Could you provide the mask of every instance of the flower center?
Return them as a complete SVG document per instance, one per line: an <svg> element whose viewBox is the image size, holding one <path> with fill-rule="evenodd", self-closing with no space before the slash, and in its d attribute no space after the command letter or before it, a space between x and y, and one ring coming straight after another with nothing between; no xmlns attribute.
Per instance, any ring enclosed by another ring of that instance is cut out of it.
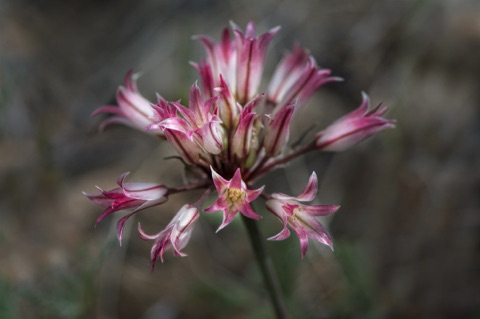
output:
<svg viewBox="0 0 480 319"><path fill-rule="evenodd" d="M231 203L235 203L244 196L244 192L240 189L236 188L229 188L227 191L227 196Z"/></svg>
<svg viewBox="0 0 480 319"><path fill-rule="evenodd" d="M293 209L293 214L292 214L294 218L296 218L298 213L302 212L301 211L299 207L297 205L297 207Z"/></svg>
<svg viewBox="0 0 480 319"><path fill-rule="evenodd" d="M298 205L293 205L292 209L290 211L287 215L288 220L292 223L296 223L297 221L297 220L301 221L301 219L298 215L301 211Z"/></svg>

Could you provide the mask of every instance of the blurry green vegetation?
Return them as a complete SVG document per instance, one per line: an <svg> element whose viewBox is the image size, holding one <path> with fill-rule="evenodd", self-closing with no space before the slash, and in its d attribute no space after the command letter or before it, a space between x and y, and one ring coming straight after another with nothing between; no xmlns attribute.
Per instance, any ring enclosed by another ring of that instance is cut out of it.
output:
<svg viewBox="0 0 480 319"><path fill-rule="evenodd" d="M19 317L17 312L18 304L18 296L16 292L12 286L7 282L5 278L0 277L0 318L9 319L14 319Z"/></svg>
<svg viewBox="0 0 480 319"><path fill-rule="evenodd" d="M28 285L21 288L19 292L23 299L23 303L26 307L22 309L30 309L30 311L35 311L35 317L40 318L83 318L83 315L91 311L95 300L95 291L93 283L94 274L91 269L86 271L74 274L69 272L61 271L56 271L53 273L48 273L44 275L42 281L33 286ZM27 314L30 317L32 313Z"/></svg>
<svg viewBox="0 0 480 319"><path fill-rule="evenodd" d="M364 318L368 318L372 319L385 317L381 312L381 304L378 299L378 295L377 288L373 274L372 264L367 261L362 248L352 242L344 241L337 241L335 245L335 257L339 263L343 271L344 277L346 280L346 289L344 298L338 300L334 306L333 315L334 318L349 318L360 315Z"/></svg>
<svg viewBox="0 0 480 319"><path fill-rule="evenodd" d="M286 240L269 242L267 246L273 260L283 290L286 296L291 296L295 288L295 280L297 277L297 272L300 260L300 251L298 239L294 233ZM281 227L280 224L277 226Z"/></svg>
<svg viewBox="0 0 480 319"><path fill-rule="evenodd" d="M97 280L102 262L110 255L113 246L111 241L103 250L100 256L93 256L84 249L74 252L76 262L75 266L67 268L59 267L50 269L42 273L41 279L36 282L26 282L14 287L4 278L0 277L0 318L5 319L27 318L52 319L64 319L89 318L95 307L98 290Z"/></svg>
<svg viewBox="0 0 480 319"><path fill-rule="evenodd" d="M193 289L196 302L195 303L196 309L203 309L203 318L214 317L219 313L238 313L247 313L250 308L260 308L258 304L259 301L253 293L243 285L231 280L221 279L215 278L207 282L203 281L200 283Z"/></svg>
<svg viewBox="0 0 480 319"><path fill-rule="evenodd" d="M118 249L116 239L112 239L100 256L89 256L87 252L82 251L75 253L75 259L79 262L75 267L67 269L54 269L44 273L39 281L33 284L24 284L14 288L4 279L0 278L0 318L4 319L27 318L54 319L87 318L93 311L98 295L99 288L97 283L101 265L114 249ZM241 282L222 276L211 278L205 278L192 284L188 306L182 313L202 313L201 318L214 318L221 314L235 314L236 318L255 319L266 319L272 317L272 309L256 263L251 259L244 275L245 282ZM287 301L288 306L293 318L317 318L318 314L312 313L298 300L294 300L292 294L295 287L295 280L297 276L299 250L297 239L292 236L287 240L269 244L268 248L274 261ZM360 295L355 286L350 295L353 300ZM346 300L344 306L350 301Z"/></svg>

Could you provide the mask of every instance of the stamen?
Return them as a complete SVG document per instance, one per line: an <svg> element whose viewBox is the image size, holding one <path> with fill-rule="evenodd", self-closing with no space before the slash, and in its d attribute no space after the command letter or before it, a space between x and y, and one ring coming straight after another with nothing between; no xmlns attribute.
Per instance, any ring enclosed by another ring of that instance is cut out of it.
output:
<svg viewBox="0 0 480 319"><path fill-rule="evenodd" d="M241 189L235 188L229 188L227 191L227 195L229 200L233 203L237 202L240 199L244 197L244 193Z"/></svg>

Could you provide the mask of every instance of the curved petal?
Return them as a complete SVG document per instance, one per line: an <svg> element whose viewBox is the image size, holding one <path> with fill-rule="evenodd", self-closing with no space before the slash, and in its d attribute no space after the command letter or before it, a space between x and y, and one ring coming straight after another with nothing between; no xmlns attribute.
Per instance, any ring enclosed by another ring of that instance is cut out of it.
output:
<svg viewBox="0 0 480 319"><path fill-rule="evenodd" d="M242 180L240 168L237 168L232 178L229 182L229 186L227 187L232 188L241 189L243 181Z"/></svg>
<svg viewBox="0 0 480 319"><path fill-rule="evenodd" d="M233 221L238 212L239 211L231 210L224 210L223 219L222 223L221 224L216 231L216 233L217 233L224 228Z"/></svg>
<svg viewBox="0 0 480 319"><path fill-rule="evenodd" d="M298 227L293 227L293 229L297 235L298 239L299 238L301 250L301 256L303 260L308 248L308 236L304 228L302 227L300 227L296 226Z"/></svg>
<svg viewBox="0 0 480 319"><path fill-rule="evenodd" d="M343 151L382 130L395 127L394 120L385 119L380 116L386 112L386 108L380 109L380 105L369 112L368 109L370 104L368 96L362 91L362 103L358 108L346 115L338 119L325 129L317 134L315 143L317 148L323 151Z"/></svg>
<svg viewBox="0 0 480 319"><path fill-rule="evenodd" d="M162 233L163 231L159 233L152 235L147 234L143 229L141 226L141 225L140 221L137 225L137 229L139 234L139 237L144 240L154 240L159 237Z"/></svg>
<svg viewBox="0 0 480 319"><path fill-rule="evenodd" d="M311 216L327 216L331 214L336 212L340 207L339 205L301 205L300 208L301 213L304 214Z"/></svg>
<svg viewBox="0 0 480 319"><path fill-rule="evenodd" d="M115 203L105 209L102 213L96 220L94 227L96 227L104 218L113 213L140 205L143 201L136 200L130 199L132 200L126 200L120 203Z"/></svg>
<svg viewBox="0 0 480 319"><path fill-rule="evenodd" d="M303 228L306 232L307 236L321 243L326 245L331 249L333 250L333 243L331 238L324 226L319 222L313 219L308 222L308 227Z"/></svg>
<svg viewBox="0 0 480 319"><path fill-rule="evenodd" d="M317 176L315 172L312 172L312 173L306 186L306 187L303 192L299 195L295 197L291 196L281 193L274 193L273 192L272 197L276 199L288 201L289 200L294 200L304 202L310 201L314 199L316 195L318 186Z"/></svg>
<svg viewBox="0 0 480 319"><path fill-rule="evenodd" d="M239 207L240 212L245 216L252 219L258 220L264 218L261 216L254 212L250 205L246 203L246 204L243 205Z"/></svg>
<svg viewBox="0 0 480 319"><path fill-rule="evenodd" d="M123 233L126 221L135 214L147 208L148 208L159 205L167 201L167 198L163 197L159 199L151 201L144 202L143 204L131 212L120 219L117 223L117 228L116 226L117 233L117 237L119 241L120 245L121 245Z"/></svg>
<svg viewBox="0 0 480 319"><path fill-rule="evenodd" d="M289 230L285 225L282 230L277 234L268 238L267 240L276 240L274 241L284 240L290 237L290 232Z"/></svg>
<svg viewBox="0 0 480 319"><path fill-rule="evenodd" d="M263 191L263 190L265 186L261 186L261 187L257 189L251 190L246 189L245 191L247 196L247 202L251 202L260 196Z"/></svg>
<svg viewBox="0 0 480 319"><path fill-rule="evenodd" d="M318 182L316 173L312 172L306 187L302 193L295 198L296 200L304 202L308 201L312 201L315 197L317 193L318 186Z"/></svg>
<svg viewBox="0 0 480 319"><path fill-rule="evenodd" d="M122 188L125 195L131 198L149 201L159 199L166 196L168 189L165 185L161 184L150 183L138 182L131 182L127 183L123 183Z"/></svg>
<svg viewBox="0 0 480 319"><path fill-rule="evenodd" d="M225 207L228 207L228 205L225 201L223 197L219 197L213 204L203 210L207 213L212 213L220 211L224 211Z"/></svg>
<svg viewBox="0 0 480 319"><path fill-rule="evenodd" d="M230 187L230 183L226 180L211 167L210 166L212 174L212 179L219 195L224 193L227 188Z"/></svg>
<svg viewBox="0 0 480 319"><path fill-rule="evenodd" d="M287 104L277 113L267 127L267 132L264 141L264 145L266 153L270 156L275 156L279 154L287 143L289 138L290 126L291 121L295 107L295 104Z"/></svg>

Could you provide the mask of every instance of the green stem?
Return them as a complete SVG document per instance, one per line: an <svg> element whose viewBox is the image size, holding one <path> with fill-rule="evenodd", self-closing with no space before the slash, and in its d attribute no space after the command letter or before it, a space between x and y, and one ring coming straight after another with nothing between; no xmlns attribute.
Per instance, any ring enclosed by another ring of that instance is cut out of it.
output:
<svg viewBox="0 0 480 319"><path fill-rule="evenodd" d="M265 285L269 293L276 315L278 319L285 319L289 318L287 310L276 272L271 259L269 257L266 251L265 240L262 236L255 220L246 217L242 215L243 221L246 227L255 256L261 271Z"/></svg>

